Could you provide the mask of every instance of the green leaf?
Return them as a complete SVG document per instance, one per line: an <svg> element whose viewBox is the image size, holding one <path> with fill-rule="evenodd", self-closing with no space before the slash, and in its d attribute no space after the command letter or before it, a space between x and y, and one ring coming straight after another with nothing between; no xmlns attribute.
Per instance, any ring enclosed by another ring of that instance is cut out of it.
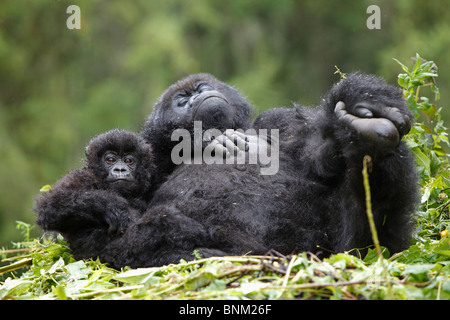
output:
<svg viewBox="0 0 450 320"><path fill-rule="evenodd" d="M378 255L376 248L372 248L374 249L369 249L368 253L366 255L363 260L365 263L370 264L377 262L379 258ZM390 255L390 253L388 249L384 247L381 247L381 251L383 258L387 259Z"/></svg>
<svg viewBox="0 0 450 320"><path fill-rule="evenodd" d="M423 203L427 202L430 196L431 192L431 186L427 186L423 192L421 199L421 203Z"/></svg>
<svg viewBox="0 0 450 320"><path fill-rule="evenodd" d="M47 272L50 274L52 274L56 272L57 270L61 270L65 263L61 256L56 263L54 263Z"/></svg>
<svg viewBox="0 0 450 320"><path fill-rule="evenodd" d="M422 77L437 77L439 76L435 73L428 72L425 72L418 74Z"/></svg>
<svg viewBox="0 0 450 320"><path fill-rule="evenodd" d="M421 58L418 53L417 55L416 53L416 62L413 68L412 73L413 74L417 74L418 71L420 67L421 63Z"/></svg>
<svg viewBox="0 0 450 320"><path fill-rule="evenodd" d="M66 300L68 299L64 286L60 285L53 287L53 293L61 300Z"/></svg>
<svg viewBox="0 0 450 320"><path fill-rule="evenodd" d="M131 270L118 274L113 277L113 279L126 283L131 284L141 284L145 283L154 276L157 271L160 269L157 268L138 268L140 269L135 269Z"/></svg>
<svg viewBox="0 0 450 320"><path fill-rule="evenodd" d="M403 275L412 274L422 274L427 272L435 268L436 266L436 264L410 264L412 265L407 265L404 271L403 270Z"/></svg>
<svg viewBox="0 0 450 320"><path fill-rule="evenodd" d="M392 59L397 62L407 74L411 76L411 74L407 66L406 66L398 60L394 58Z"/></svg>
<svg viewBox="0 0 450 320"><path fill-rule="evenodd" d="M71 278L76 279L83 279L87 278L87 277L90 272L83 260L80 260L73 263L71 263L65 266L65 270L70 274Z"/></svg>
<svg viewBox="0 0 450 320"><path fill-rule="evenodd" d="M205 288L205 290L218 291L222 291L226 289L226 281L225 281L221 279L213 279L210 284Z"/></svg>
<svg viewBox="0 0 450 320"><path fill-rule="evenodd" d="M430 159L423 153L421 149L417 148L414 148L411 150L414 156L419 167L420 168L423 170L425 175L429 176L430 174Z"/></svg>
<svg viewBox="0 0 450 320"><path fill-rule="evenodd" d="M209 284L212 280L212 278L210 274L206 274L202 273L188 280L185 284L186 291L187 290L192 291L205 286Z"/></svg>
<svg viewBox="0 0 450 320"><path fill-rule="evenodd" d="M19 296L25 292L32 286L33 282L29 280L15 279L7 278L4 284L0 286L0 298L4 299L3 298L11 296Z"/></svg>

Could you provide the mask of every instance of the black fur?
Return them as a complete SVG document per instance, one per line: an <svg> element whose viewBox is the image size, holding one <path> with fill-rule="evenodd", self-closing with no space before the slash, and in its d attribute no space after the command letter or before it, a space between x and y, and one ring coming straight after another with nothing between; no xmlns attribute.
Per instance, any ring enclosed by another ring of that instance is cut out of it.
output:
<svg viewBox="0 0 450 320"><path fill-rule="evenodd" d="M220 255L264 254L272 248L284 254L302 251L320 252L338 252L372 245L372 239L365 211L365 197L361 173L364 154L371 155L373 163L370 179L374 216L381 244L388 247L391 252L397 252L408 247L411 234L411 214L417 202L417 178L413 159L403 142L397 140L409 130L411 116L399 91L376 77L355 73L348 76L332 88L318 107L313 109L301 107L274 109L261 114L254 123L255 128L280 129L280 169L276 175L260 175L260 165L179 165L155 193L148 211L119 238L108 243L98 254L101 260L117 268L127 265L132 267L155 266L177 262L181 259L194 259L193 250L198 249L203 256ZM360 117L353 123L335 112L336 103L343 101L348 114L357 114L359 105L366 107L374 114L369 119ZM357 125L373 128L383 123L382 118L389 119L388 131L395 127L397 137L382 132L360 132ZM163 108L170 99L170 91L160 104ZM155 119L151 127L156 127L164 112Z"/></svg>

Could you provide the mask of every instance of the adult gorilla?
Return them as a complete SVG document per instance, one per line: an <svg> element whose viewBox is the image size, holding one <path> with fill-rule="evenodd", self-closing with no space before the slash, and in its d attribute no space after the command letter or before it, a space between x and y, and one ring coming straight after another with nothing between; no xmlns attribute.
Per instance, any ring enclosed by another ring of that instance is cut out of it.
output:
<svg viewBox="0 0 450 320"><path fill-rule="evenodd" d="M194 259L193 250L197 249L205 256L220 255L263 254L272 248L286 254L302 251L320 251L335 252L365 247L371 244L371 235L365 212L365 196L361 174L363 155L371 155L373 162L370 178L374 217L381 244L396 252L408 247L411 229L410 215L415 206L417 197L417 179L413 159L401 138L411 127L411 115L405 105L400 91L375 77L357 73L349 75L330 90L319 107L310 109L298 106L288 109L273 109L260 115L254 124L255 128L275 128L280 130L280 169L276 175L260 175L260 165L179 165L169 178L155 193L148 210L140 220L129 228L121 238L110 243L98 256L116 268L128 265L132 267L153 266L178 262L180 258L188 260ZM243 98L229 94L224 94L227 100ZM173 93L167 98L165 105L176 98Z"/></svg>

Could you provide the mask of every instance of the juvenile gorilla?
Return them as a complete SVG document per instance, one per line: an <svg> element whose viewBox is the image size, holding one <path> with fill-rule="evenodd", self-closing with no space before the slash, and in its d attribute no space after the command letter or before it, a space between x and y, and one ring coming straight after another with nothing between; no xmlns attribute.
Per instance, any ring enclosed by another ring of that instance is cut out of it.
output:
<svg viewBox="0 0 450 320"><path fill-rule="evenodd" d="M417 201L417 179L413 159L401 138L410 129L412 117L405 105L400 91L375 77L357 73L349 75L330 90L320 106L314 109L301 107L273 109L261 114L254 123L255 128L280 129L280 169L276 175L260 175L259 165L179 165L155 193L148 211L119 238L112 241L97 254L102 260L117 268L128 265L132 267L153 266L193 259L192 250L197 249L205 256L220 255L265 254L270 248L286 254L302 251L338 252L372 245L371 235L365 212L365 196L361 174L363 157L370 154L373 161L370 177L374 217L381 243L393 253L408 247L411 230L411 214ZM169 89L169 95L160 103L165 107L157 114L155 126L160 119L179 121L173 110L177 95ZM248 104L241 96L229 91L225 96L227 100L236 99L243 105Z"/></svg>
<svg viewBox="0 0 450 320"><path fill-rule="evenodd" d="M34 209L37 214L37 224L45 230L60 232L67 241L76 258L91 258L108 243L119 236L127 228L128 224L137 219L145 210L148 204L154 183L155 169L150 145L135 134L127 131L115 129L93 138L86 148L86 165L80 169L73 170L57 182L50 191L42 194L37 198Z"/></svg>

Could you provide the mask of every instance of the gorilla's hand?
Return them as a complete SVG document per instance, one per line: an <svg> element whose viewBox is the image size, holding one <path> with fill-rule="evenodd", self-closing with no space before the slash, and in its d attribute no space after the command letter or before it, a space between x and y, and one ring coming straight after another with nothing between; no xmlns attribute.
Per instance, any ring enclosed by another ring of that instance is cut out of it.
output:
<svg viewBox="0 0 450 320"><path fill-rule="evenodd" d="M221 135L213 138L209 146L213 146L216 154L218 153L224 155L222 156L227 158L231 156L237 156L239 152L245 152L249 150L249 138L245 134L238 131L232 129L227 130Z"/></svg>
<svg viewBox="0 0 450 320"><path fill-rule="evenodd" d="M105 210L103 217L103 219L108 226L108 233L113 234L119 234L117 235L123 234L132 220L133 215L126 210L112 206L109 210Z"/></svg>
<svg viewBox="0 0 450 320"><path fill-rule="evenodd" d="M355 130L361 138L372 142L376 144L380 147L392 148L397 146L401 138L404 134L408 133L411 128L412 122L409 116L402 113L399 109L392 107L362 102L358 103L353 109L351 113L347 110L344 102L340 101L336 104L334 112L338 119L346 125Z"/></svg>

